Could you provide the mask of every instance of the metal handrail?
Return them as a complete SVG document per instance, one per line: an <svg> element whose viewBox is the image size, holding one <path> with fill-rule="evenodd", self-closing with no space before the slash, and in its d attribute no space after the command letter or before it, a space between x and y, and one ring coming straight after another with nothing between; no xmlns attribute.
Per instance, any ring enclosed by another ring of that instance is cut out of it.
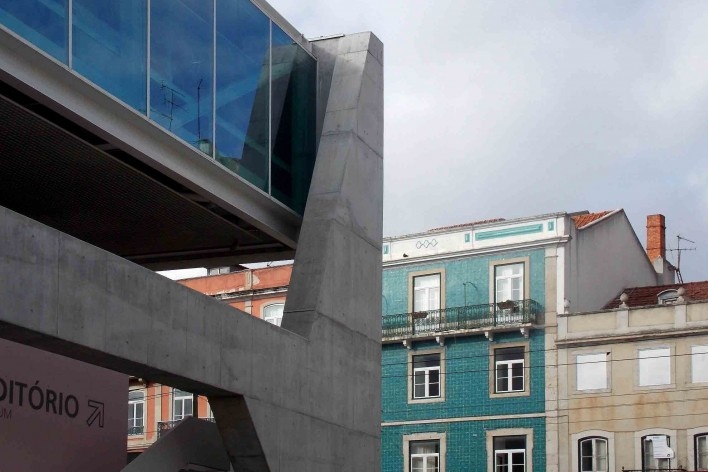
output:
<svg viewBox="0 0 708 472"><path fill-rule="evenodd" d="M472 305L419 312L384 315L382 319L382 338L388 338L403 337L452 331L530 323L536 322L537 316L543 312L542 304L530 299L516 301L510 301L493 304Z"/></svg>
<svg viewBox="0 0 708 472"><path fill-rule="evenodd" d="M143 435L144 433L144 426L131 426L133 427L128 427L128 435Z"/></svg>

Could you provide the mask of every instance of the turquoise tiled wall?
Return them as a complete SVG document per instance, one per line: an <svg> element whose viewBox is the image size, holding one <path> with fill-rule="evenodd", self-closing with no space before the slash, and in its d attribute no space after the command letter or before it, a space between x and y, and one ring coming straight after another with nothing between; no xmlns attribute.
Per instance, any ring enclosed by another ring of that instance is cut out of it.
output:
<svg viewBox="0 0 708 472"><path fill-rule="evenodd" d="M453 338L445 340L446 371L445 380L445 401L432 403L408 403L408 351L400 343L383 345L382 360L382 422L460 417L502 415L541 412L545 411L544 350L544 336L542 330L532 330L529 338L530 364L529 368L530 394L526 396L504 396L490 397L489 360L493 348L503 346L507 342L525 341L520 333L497 334L491 343L482 335ZM439 346L432 341L413 343L413 351Z"/></svg>
<svg viewBox="0 0 708 472"><path fill-rule="evenodd" d="M391 422L510 415L503 419L434 423L399 426L384 426L382 430L382 470L386 472L403 471L402 435L420 432L447 432L447 471L487 471L485 436L487 430L506 428L534 428L533 470L545 471L545 418L513 418L514 415L545 412L544 335L542 329L534 329L527 340L518 332L496 333L491 343L481 334L445 339L446 374L445 379L445 402L408 404L408 350L400 343L384 344L382 350L382 420L384 424ZM530 258L527 269L530 291L526 296L545 306L545 252L540 250L507 252L501 255L470 257L383 269L383 314L407 313L409 292L408 279L409 272L445 269L446 307L464 306L463 282L473 282L467 288L467 305L489 303L489 277L490 263L499 260L526 257ZM489 367L492 350L506 343L528 341L530 354L529 376L530 392L528 396L504 396L490 397ZM413 342L413 351L441 347L433 341Z"/></svg>
<svg viewBox="0 0 708 472"><path fill-rule="evenodd" d="M383 315L406 313L408 309L408 299L410 292L408 285L408 273L413 272L445 268L446 307L463 306L465 297L464 282L470 282L474 285L467 285L467 305L483 304L492 303L489 299L489 280L490 262L521 257L529 257L528 275L530 286L530 293L524 298L530 298L544 305L545 291L545 253L543 249L528 251L518 251L488 256L467 257L429 263L387 268L383 270Z"/></svg>
<svg viewBox="0 0 708 472"><path fill-rule="evenodd" d="M424 424L386 427L382 428L382 472L403 472L403 435L418 433L446 433L447 452L446 457L446 472L487 472L486 432L490 430L512 428L528 428L533 429L533 444L527 444L527 462L533 460L533 471L545 471L546 467L545 454L545 418L525 418L521 419L484 421L469 421L449 423Z"/></svg>

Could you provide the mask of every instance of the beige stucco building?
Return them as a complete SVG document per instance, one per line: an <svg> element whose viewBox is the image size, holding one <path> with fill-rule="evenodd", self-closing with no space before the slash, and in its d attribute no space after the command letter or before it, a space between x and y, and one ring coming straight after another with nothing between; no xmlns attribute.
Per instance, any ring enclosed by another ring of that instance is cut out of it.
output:
<svg viewBox="0 0 708 472"><path fill-rule="evenodd" d="M708 299L708 281L690 284L628 289L603 311L559 314L556 346L558 358L558 400L559 470L570 472L673 469L708 470Z"/></svg>

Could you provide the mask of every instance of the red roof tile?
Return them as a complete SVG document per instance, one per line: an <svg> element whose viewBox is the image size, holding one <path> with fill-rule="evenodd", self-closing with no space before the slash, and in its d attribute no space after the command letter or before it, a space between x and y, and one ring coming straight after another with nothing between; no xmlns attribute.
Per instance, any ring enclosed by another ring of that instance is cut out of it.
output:
<svg viewBox="0 0 708 472"><path fill-rule="evenodd" d="M574 222L577 229L580 229L606 216L616 210L607 210L609 211L604 211L573 216L572 219Z"/></svg>
<svg viewBox="0 0 708 472"><path fill-rule="evenodd" d="M488 223L495 223L505 221L505 218L495 218L493 219L489 219L476 221L468 223L454 225L435 228L428 230L428 232L434 231L447 230L459 228Z"/></svg>
<svg viewBox="0 0 708 472"><path fill-rule="evenodd" d="M659 294L667 290L673 290L682 287L685 289L685 297L689 300L695 301L702 300L708 300L708 281L702 281L679 284L674 284L658 286L642 287L627 288L622 291L611 301L606 304L604 309L610 309L617 308L621 305L620 297L621 293L626 293L628 296L627 306L632 307L647 306L659 304L658 299Z"/></svg>

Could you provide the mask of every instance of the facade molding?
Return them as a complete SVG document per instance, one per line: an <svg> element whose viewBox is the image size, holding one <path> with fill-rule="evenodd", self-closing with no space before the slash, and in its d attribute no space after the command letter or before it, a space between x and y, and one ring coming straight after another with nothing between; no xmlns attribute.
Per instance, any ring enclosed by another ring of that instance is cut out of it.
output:
<svg viewBox="0 0 708 472"><path fill-rule="evenodd" d="M435 419L419 420L384 422L380 423L382 427L390 427L411 425L432 424L448 423L471 422L505 420L515 419L544 418L548 415L544 412L540 413L519 414L501 415L456 417Z"/></svg>

